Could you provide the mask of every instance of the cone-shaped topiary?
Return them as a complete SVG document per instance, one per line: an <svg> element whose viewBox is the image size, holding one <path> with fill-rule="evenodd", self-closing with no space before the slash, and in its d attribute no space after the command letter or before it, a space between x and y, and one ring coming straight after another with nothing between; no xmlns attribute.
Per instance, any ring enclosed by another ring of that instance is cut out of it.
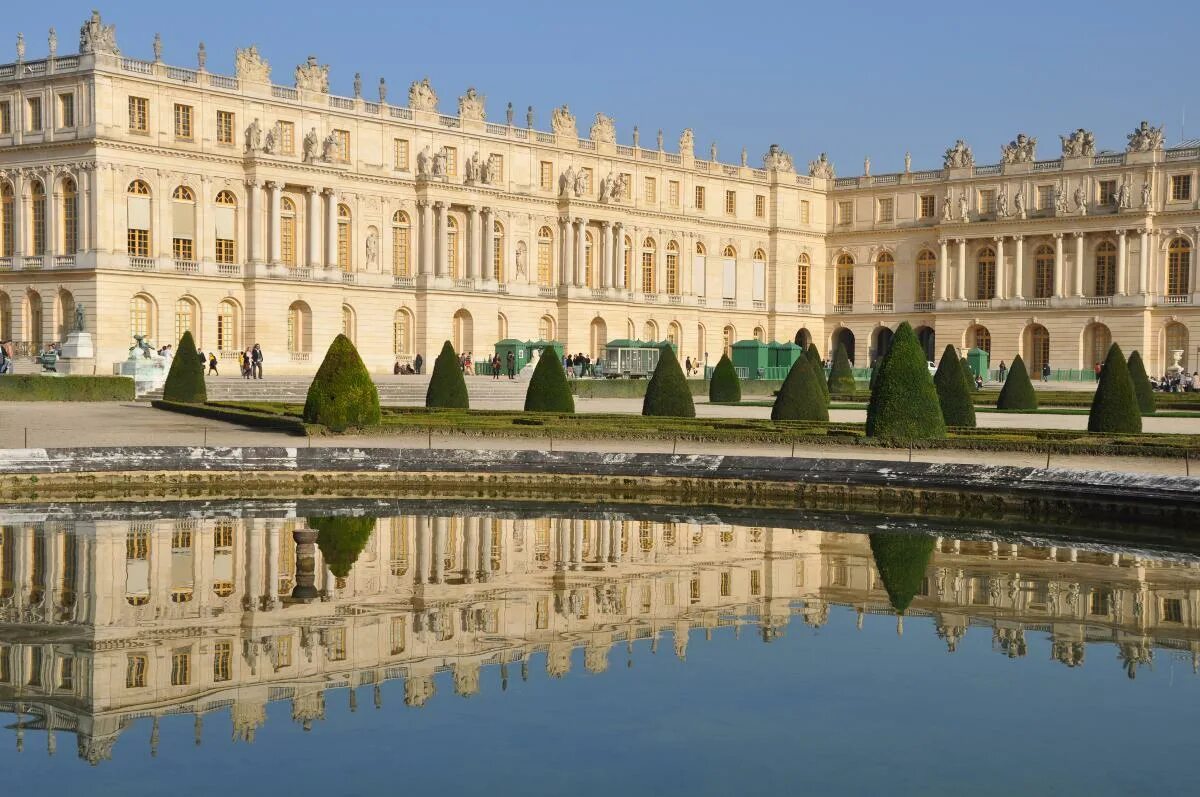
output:
<svg viewBox="0 0 1200 797"><path fill-rule="evenodd" d="M814 372L807 357L800 357L793 363L777 395L772 408L771 417L773 421L787 420L827 422L829 420L827 399L820 388L822 377Z"/></svg>
<svg viewBox="0 0 1200 797"><path fill-rule="evenodd" d="M691 418L695 417L695 409L691 393L678 361L671 346L665 345L660 348L660 354L657 366L647 386L642 412L643 416L682 417Z"/></svg>
<svg viewBox="0 0 1200 797"><path fill-rule="evenodd" d="M915 595L920 591L934 547L935 540L927 535L896 533L876 533L870 535L869 542L876 567L894 610L901 615L906 611Z"/></svg>
<svg viewBox="0 0 1200 797"><path fill-rule="evenodd" d="M1135 349L1129 357L1127 364L1131 380L1133 383L1135 395L1142 415L1153 415L1156 410L1156 400L1139 352Z"/></svg>
<svg viewBox="0 0 1200 797"><path fill-rule="evenodd" d="M810 342L805 354L811 366L813 375L818 381L826 402L828 404L830 393L823 362L815 344Z"/></svg>
<svg viewBox="0 0 1200 797"><path fill-rule="evenodd" d="M1118 344L1112 343L1103 365L1089 416L1088 428L1089 432L1122 433L1140 433L1142 429L1142 418L1133 384L1123 353Z"/></svg>
<svg viewBox="0 0 1200 797"><path fill-rule="evenodd" d="M975 374L967 358L964 357L960 359L961 372L968 392L973 392L976 390L975 379Z"/></svg>
<svg viewBox="0 0 1200 797"><path fill-rule="evenodd" d="M867 436L896 440L911 440L945 438L946 430L936 390L929 375L925 352L908 322L902 322L896 331L889 352L880 365L880 372L868 403L866 429Z"/></svg>
<svg viewBox="0 0 1200 797"><path fill-rule="evenodd" d="M723 354L713 371L709 386L709 401L715 403L725 402L729 403L741 401L741 392L740 381L732 363L727 354Z"/></svg>
<svg viewBox="0 0 1200 797"><path fill-rule="evenodd" d="M347 428L378 425L381 417L378 392L354 346L345 335L339 334L331 344L308 390L303 415L306 423L322 424L334 431L341 431Z"/></svg>
<svg viewBox="0 0 1200 797"><path fill-rule="evenodd" d="M1021 355L1017 355L1013 360L997 401L997 408L1003 410L1036 410L1038 406L1038 400Z"/></svg>
<svg viewBox="0 0 1200 797"><path fill-rule="evenodd" d="M831 369L828 380L828 389L830 394L852 394L856 388L852 370L844 345L839 343L835 351Z"/></svg>
<svg viewBox="0 0 1200 797"><path fill-rule="evenodd" d="M959 426L976 427L976 419L971 394L975 388L973 384L969 390L965 378L961 372L962 364L953 345L947 345L934 376L934 381L944 421L948 426Z"/></svg>
<svg viewBox="0 0 1200 797"><path fill-rule="evenodd" d="M524 407L525 412L547 412L574 413L575 409L573 397L567 383L564 367L552 348L547 348L539 359L528 385Z"/></svg>
<svg viewBox="0 0 1200 797"><path fill-rule="evenodd" d="M436 359L427 390L426 408L469 409L469 397L459 360L450 341L446 340ZM553 350L549 350L549 357L554 358Z"/></svg>
<svg viewBox="0 0 1200 797"><path fill-rule="evenodd" d="M203 404L207 399L204 375L204 366L201 362L190 331L185 331L178 344L163 389L163 401Z"/></svg>
<svg viewBox="0 0 1200 797"><path fill-rule="evenodd" d="M308 519L309 526L318 532L317 544L327 565L334 576L345 578L368 542L375 527L375 519L371 517L322 517Z"/></svg>

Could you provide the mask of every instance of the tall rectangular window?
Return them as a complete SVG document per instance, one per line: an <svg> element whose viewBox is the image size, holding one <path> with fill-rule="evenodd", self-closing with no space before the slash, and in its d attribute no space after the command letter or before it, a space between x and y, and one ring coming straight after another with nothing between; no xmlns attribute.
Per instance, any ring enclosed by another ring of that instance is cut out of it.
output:
<svg viewBox="0 0 1200 797"><path fill-rule="evenodd" d="M698 210L705 210L705 187L699 185L695 187L695 208Z"/></svg>
<svg viewBox="0 0 1200 797"><path fill-rule="evenodd" d="M671 180L668 185L668 202L671 207L678 208L680 201L680 185L678 181Z"/></svg>
<svg viewBox="0 0 1200 797"><path fill-rule="evenodd" d="M295 151L295 126L293 122L285 121L278 121L279 135L279 140L278 145L280 155L294 155Z"/></svg>
<svg viewBox="0 0 1200 797"><path fill-rule="evenodd" d="M142 97L130 96L128 99L128 127L130 131L142 133L148 132L148 107L149 99Z"/></svg>
<svg viewBox="0 0 1200 797"><path fill-rule="evenodd" d="M981 214L991 214L995 212L996 198L996 193L994 189L987 189L978 191L978 212Z"/></svg>
<svg viewBox="0 0 1200 797"><path fill-rule="evenodd" d="M60 129L73 128L75 125L74 110L74 94L67 93L58 95L58 126Z"/></svg>
<svg viewBox="0 0 1200 797"><path fill-rule="evenodd" d="M78 232L77 195L72 182L62 195L62 220L63 224L62 237L64 253L72 254L78 250Z"/></svg>
<svg viewBox="0 0 1200 797"><path fill-rule="evenodd" d="M336 158L339 162L346 163L350 162L351 156L350 131L340 129L335 129L333 133L336 144Z"/></svg>
<svg viewBox="0 0 1200 797"><path fill-rule="evenodd" d="M401 171L409 171L409 163L410 145L408 139L394 139L394 169Z"/></svg>
<svg viewBox="0 0 1200 797"><path fill-rule="evenodd" d="M1117 190L1117 180L1101 180L1099 183L1099 193L1098 200L1100 205L1108 205L1113 203Z"/></svg>
<svg viewBox="0 0 1200 797"><path fill-rule="evenodd" d="M553 186L553 166L551 161L541 161L539 165L539 185L542 190L552 190Z"/></svg>
<svg viewBox="0 0 1200 797"><path fill-rule="evenodd" d="M894 221L894 206L892 198L881 198L878 202L878 220L882 223L890 223Z"/></svg>
<svg viewBox="0 0 1200 797"><path fill-rule="evenodd" d="M194 248L193 239L189 238L173 238L173 257L177 260L190 262L194 260Z"/></svg>
<svg viewBox="0 0 1200 797"><path fill-rule="evenodd" d="M1191 199L1191 174L1180 174L1178 175L1172 175L1170 180L1171 192L1171 199L1174 201L1186 201Z"/></svg>
<svg viewBox="0 0 1200 797"><path fill-rule="evenodd" d="M148 658L144 655L129 655L127 658L126 681L126 688L139 688L146 686L146 674L148 663Z"/></svg>
<svg viewBox="0 0 1200 797"><path fill-rule="evenodd" d="M232 676L232 643L228 641L221 641L214 644L213 675L213 682L222 682L231 680Z"/></svg>
<svg viewBox="0 0 1200 797"><path fill-rule="evenodd" d="M31 132L36 132L43 129L42 104L40 97L32 97L27 100L27 130Z"/></svg>
<svg viewBox="0 0 1200 797"><path fill-rule="evenodd" d="M235 240L219 238L215 240L215 259L217 263L230 264L235 263L236 253Z"/></svg>
<svg viewBox="0 0 1200 797"><path fill-rule="evenodd" d="M216 140L218 144L232 145L234 142L234 113L229 111L217 111L217 121Z"/></svg>
<svg viewBox="0 0 1200 797"><path fill-rule="evenodd" d="M497 185L503 182L504 178L504 158L502 154L496 153L492 153L489 157L492 183ZM588 189L590 192L591 186L591 170L587 169L588 179Z"/></svg>
<svg viewBox="0 0 1200 797"><path fill-rule="evenodd" d="M725 213L728 215L736 215L736 192L733 190L725 190Z"/></svg>
<svg viewBox="0 0 1200 797"><path fill-rule="evenodd" d="M656 180L652 177L644 177L644 201L652 204L657 202L656 185Z"/></svg>
<svg viewBox="0 0 1200 797"><path fill-rule="evenodd" d="M837 207L837 224L847 225L853 222L853 202L849 200L839 201Z"/></svg>
<svg viewBox="0 0 1200 797"><path fill-rule="evenodd" d="M444 147L446 154L446 172L448 176L457 176L458 172L457 166L458 162L457 151L457 147Z"/></svg>
<svg viewBox="0 0 1200 797"><path fill-rule="evenodd" d="M811 221L811 206L809 200L800 200L800 224L809 224Z"/></svg>
<svg viewBox="0 0 1200 797"><path fill-rule="evenodd" d="M1054 208L1054 185L1042 185L1037 187L1038 207L1039 210L1049 210Z"/></svg>
<svg viewBox="0 0 1200 797"><path fill-rule="evenodd" d="M755 218L765 218L766 212L766 197L763 195L755 195Z"/></svg>
<svg viewBox="0 0 1200 797"><path fill-rule="evenodd" d="M137 257L149 257L149 229L141 229L129 228L127 236L127 250L129 255Z"/></svg>
<svg viewBox="0 0 1200 797"><path fill-rule="evenodd" d="M178 649L173 651L171 660L172 665L170 682L172 686L185 686L190 684L191 674L191 654L189 649Z"/></svg>
<svg viewBox="0 0 1200 797"><path fill-rule="evenodd" d="M0 135L12 135L12 110L11 101L5 100L0 102Z"/></svg>
<svg viewBox="0 0 1200 797"><path fill-rule="evenodd" d="M193 130L192 117L193 107L178 103L174 105L174 118L175 138L183 140L191 140L193 137Z"/></svg>
<svg viewBox="0 0 1200 797"><path fill-rule="evenodd" d="M935 196L930 194L920 195L920 218L924 219L933 218L935 214Z"/></svg>

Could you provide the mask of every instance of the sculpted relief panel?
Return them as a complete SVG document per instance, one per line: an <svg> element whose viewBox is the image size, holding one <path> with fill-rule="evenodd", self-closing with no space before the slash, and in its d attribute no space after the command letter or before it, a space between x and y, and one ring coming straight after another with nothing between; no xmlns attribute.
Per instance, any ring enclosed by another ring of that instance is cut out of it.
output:
<svg viewBox="0 0 1200 797"><path fill-rule="evenodd" d="M602 113L596 113L589 135L590 139L596 142L612 144L616 142L615 124L612 118Z"/></svg>
<svg viewBox="0 0 1200 797"><path fill-rule="evenodd" d="M298 65L295 69L295 88L310 91L327 94L329 90L329 65L319 65L316 56L310 55L304 64Z"/></svg>
<svg viewBox="0 0 1200 797"><path fill-rule="evenodd" d="M576 117L569 111L568 105L564 104L563 106L555 108L552 113L552 132L556 135L573 138L577 137Z"/></svg>
<svg viewBox="0 0 1200 797"><path fill-rule="evenodd" d="M235 59L235 74L240 81L246 81L258 83L270 83L270 67L268 62L262 58L256 45L251 45L250 47L236 50Z"/></svg>
<svg viewBox="0 0 1200 797"><path fill-rule="evenodd" d="M432 86L429 78L426 77L419 81L415 81L410 85L408 107L413 110L429 112L437 112L438 106L438 96Z"/></svg>
<svg viewBox="0 0 1200 797"><path fill-rule="evenodd" d="M486 97L477 93L475 87L469 87L464 95L458 97L458 112L461 119L480 122L485 121L486 116L485 107Z"/></svg>

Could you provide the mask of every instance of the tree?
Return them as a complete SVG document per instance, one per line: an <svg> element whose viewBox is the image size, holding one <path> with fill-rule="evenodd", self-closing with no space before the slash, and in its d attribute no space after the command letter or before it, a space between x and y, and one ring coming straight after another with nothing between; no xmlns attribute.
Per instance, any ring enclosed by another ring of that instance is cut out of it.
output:
<svg viewBox="0 0 1200 797"><path fill-rule="evenodd" d="M1153 415L1156 411L1156 400L1139 352L1135 349L1129 357L1127 365L1137 401L1142 415Z"/></svg>
<svg viewBox="0 0 1200 797"><path fill-rule="evenodd" d="M853 372L844 346L840 342L835 351L831 370L828 380L828 390L830 394L853 394L856 388Z"/></svg>
<svg viewBox="0 0 1200 797"><path fill-rule="evenodd" d="M450 341L446 340L436 359L427 390L426 408L469 409L469 397L459 360Z"/></svg>
<svg viewBox="0 0 1200 797"><path fill-rule="evenodd" d="M713 403L732 403L741 401L741 392L740 381L728 354L723 354L713 371L709 386L709 401Z"/></svg>
<svg viewBox="0 0 1200 797"><path fill-rule="evenodd" d="M318 532L317 544L327 565L334 576L341 578L347 577L353 565L368 542L375 527L375 517L339 517L308 518L308 526Z"/></svg>
<svg viewBox="0 0 1200 797"><path fill-rule="evenodd" d="M922 586L934 546L934 539L924 534L886 533L874 533L868 537L875 565L893 608L898 615L903 615Z"/></svg>
<svg viewBox="0 0 1200 797"><path fill-rule="evenodd" d="M547 412L574 413L575 409L573 396L568 385L562 361L557 357L553 348L548 347L543 352L534 370L527 389L524 407L525 412Z"/></svg>
<svg viewBox="0 0 1200 797"><path fill-rule="evenodd" d="M660 349L659 361L647 386L642 412L644 416L677 417L694 418L695 414L693 399L682 370L671 346L663 345Z"/></svg>
<svg viewBox="0 0 1200 797"><path fill-rule="evenodd" d="M889 351L879 366L880 372L868 403L866 429L867 436L896 440L912 440L945 438L946 430L937 392L929 375L925 352L908 322L902 322L896 331Z"/></svg>
<svg viewBox="0 0 1200 797"><path fill-rule="evenodd" d="M1088 423L1088 432L1115 433L1140 433L1142 429L1142 418L1134 387L1125 358L1118 344L1113 343L1110 347L1101 370L1100 380L1094 395Z"/></svg>
<svg viewBox="0 0 1200 797"><path fill-rule="evenodd" d="M967 388L967 377L961 373L962 364L953 345L947 345L934 376L934 381L943 418L948 426L976 427L976 418L971 394L974 389L974 384Z"/></svg>
<svg viewBox="0 0 1200 797"><path fill-rule="evenodd" d="M378 391L352 342L344 334L339 334L331 344L308 390L303 415L305 422L324 425L336 432L347 428L378 425L381 418Z"/></svg>
<svg viewBox="0 0 1200 797"><path fill-rule="evenodd" d="M206 386L204 376L204 366L201 362L191 332L185 331L178 344L163 389L163 401L202 404L207 401Z"/></svg>
<svg viewBox="0 0 1200 797"><path fill-rule="evenodd" d="M771 417L772 421L818 421L825 422L829 420L827 400L819 385L825 380L814 371L807 357L800 357L793 363L777 395L772 408Z"/></svg>
<svg viewBox="0 0 1200 797"><path fill-rule="evenodd" d="M805 352L805 354L811 366L813 375L817 378L825 400L827 404L830 397L830 393L827 379L825 373L824 364L815 343L810 342Z"/></svg>
<svg viewBox="0 0 1200 797"><path fill-rule="evenodd" d="M1036 410L1038 406L1038 400L1021 355L1017 355L1013 360L997 401L997 408L1003 410Z"/></svg>

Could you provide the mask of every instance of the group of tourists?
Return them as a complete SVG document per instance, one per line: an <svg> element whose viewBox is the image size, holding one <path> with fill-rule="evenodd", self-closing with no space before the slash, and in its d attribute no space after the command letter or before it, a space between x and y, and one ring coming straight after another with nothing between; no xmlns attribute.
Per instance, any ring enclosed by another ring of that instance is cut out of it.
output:
<svg viewBox="0 0 1200 797"><path fill-rule="evenodd" d="M513 352L509 350L504 361L500 357L499 353L495 353L490 363L493 381L499 380L502 372L511 380L515 379L516 369L516 358Z"/></svg>
<svg viewBox="0 0 1200 797"><path fill-rule="evenodd" d="M564 354L563 361L564 368L568 376L573 376L577 378L594 375L593 363L591 357L582 353L578 353L574 355Z"/></svg>
<svg viewBox="0 0 1200 797"><path fill-rule="evenodd" d="M399 359L394 362L393 375L420 375L424 362L422 355L418 352L411 363L401 363Z"/></svg>
<svg viewBox="0 0 1200 797"><path fill-rule="evenodd" d="M13 341L10 338L5 340L0 340L0 375L15 373L15 354Z"/></svg>
<svg viewBox="0 0 1200 797"><path fill-rule="evenodd" d="M1190 374L1181 370L1172 374L1165 374L1159 378L1149 377L1152 389L1158 391L1175 393L1186 392L1200 392L1200 372L1195 371Z"/></svg>
<svg viewBox="0 0 1200 797"><path fill-rule="evenodd" d="M260 345L256 343L253 347L244 351L239 353L239 363L243 379L262 379L263 373L263 354Z"/></svg>

